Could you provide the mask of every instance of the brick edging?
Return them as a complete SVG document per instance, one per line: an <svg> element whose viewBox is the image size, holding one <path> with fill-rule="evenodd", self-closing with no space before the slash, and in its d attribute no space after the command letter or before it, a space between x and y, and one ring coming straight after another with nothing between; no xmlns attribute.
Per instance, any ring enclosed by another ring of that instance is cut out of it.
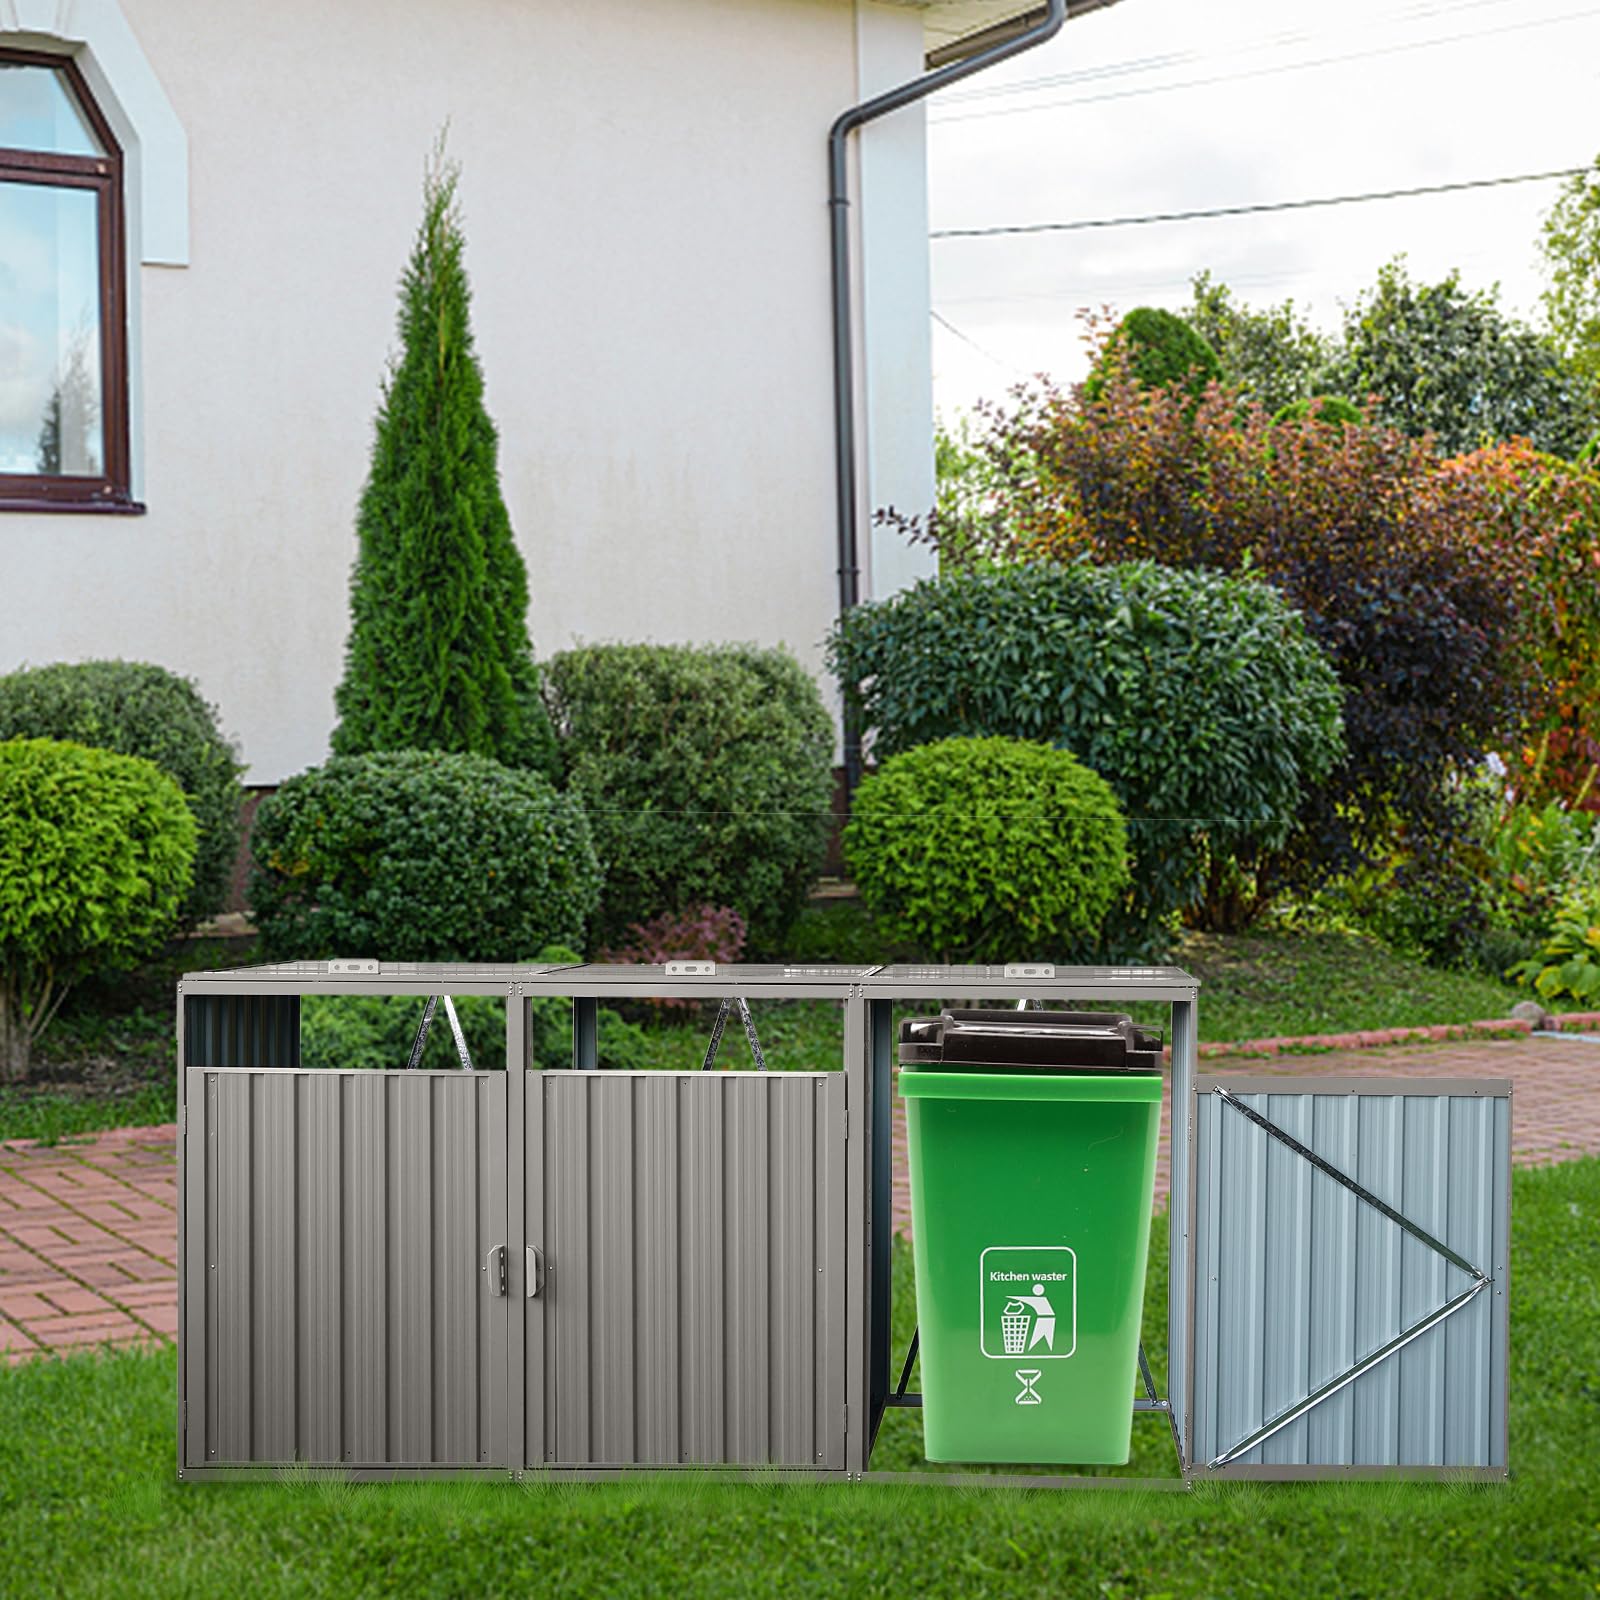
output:
<svg viewBox="0 0 1600 1600"><path fill-rule="evenodd" d="M1496 1018L1458 1024L1447 1024L1291 1037L1269 1037L1241 1041L1201 1043L1198 1054L1203 1058L1225 1056L1270 1056L1297 1050L1343 1050L1381 1047L1404 1043L1531 1035L1535 1027L1531 1021L1519 1018ZM1600 1026L1600 1012L1563 1013L1551 1019L1557 1029L1579 1029Z"/></svg>

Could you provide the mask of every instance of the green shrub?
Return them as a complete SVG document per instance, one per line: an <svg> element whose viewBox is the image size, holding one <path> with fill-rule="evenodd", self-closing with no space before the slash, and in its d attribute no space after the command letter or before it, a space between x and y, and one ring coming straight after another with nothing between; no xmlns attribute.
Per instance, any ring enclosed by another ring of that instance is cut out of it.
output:
<svg viewBox="0 0 1600 1600"><path fill-rule="evenodd" d="M1507 975L1520 983L1530 985L1541 998L1552 1001L1567 997L1587 1005L1600 1001L1600 893L1592 892L1568 900L1563 906L1538 955L1512 966Z"/></svg>
<svg viewBox="0 0 1600 1600"><path fill-rule="evenodd" d="M405 1068L427 1002L422 996L308 995L301 1000L301 1066L315 1069L392 1070ZM453 1001L475 1067L479 1070L503 1068L505 1056L505 1002L494 997L458 996ZM436 1011L419 1068L433 1070L459 1068L459 1060L448 1018L441 1004Z"/></svg>
<svg viewBox="0 0 1600 1600"><path fill-rule="evenodd" d="M1490 750L1508 751L1524 724L1530 675L1523 637L1531 615L1556 616L1528 591L1528 566L1547 560L1563 569L1554 594L1587 619L1596 586L1575 582L1589 553L1583 538L1556 546L1545 537L1554 520L1527 491L1544 474L1440 460L1428 445L1385 428L1273 427L1267 413L1216 390L1196 407L1178 392L1140 390L1125 381L1089 407L1058 391L1019 395L1015 412L995 415L987 446L1004 482L991 486L989 555L1113 564L1144 558L1177 567L1248 573L1278 585L1341 677L1346 758L1321 782L1308 784L1294 834L1255 873L1268 888L1305 894L1386 854L1398 819L1414 852L1434 852L1448 827L1453 786ZM1593 658L1573 649L1574 631L1564 626L1560 657L1600 679ZM1531 507L1529 538L1507 537L1511 507ZM1565 512L1588 496L1572 473L1556 498ZM1560 701L1588 678L1580 673L1561 688ZM1115 784L1113 769L1079 750Z"/></svg>
<svg viewBox="0 0 1600 1600"><path fill-rule="evenodd" d="M568 773L568 790L586 806L605 876L595 942L617 945L631 924L705 904L731 906L745 919L751 954L775 955L820 871L826 847L832 791L833 726L815 682L787 652L742 644L708 647L622 644L585 647L556 655L546 666L546 692Z"/></svg>
<svg viewBox="0 0 1600 1600"><path fill-rule="evenodd" d="M182 909L182 920L192 926L224 908L239 847L241 794L235 748L219 732L216 709L203 700L195 684L153 664L109 660L57 664L15 672L0 679L0 738L56 738L149 760L170 776L184 793L197 828L193 880Z"/></svg>
<svg viewBox="0 0 1600 1600"><path fill-rule="evenodd" d="M876 964L915 960L918 953L912 945L898 945L887 937L876 918L857 896L807 905L792 927L785 947L787 959L799 965L839 964L868 966Z"/></svg>
<svg viewBox="0 0 1600 1600"><path fill-rule="evenodd" d="M196 835L194 819L177 784L150 761L47 738L0 742L0 1078L16 1081L27 1077L32 1044L48 1026L73 982L93 972L129 967L158 947L174 927L192 881Z"/></svg>
<svg viewBox="0 0 1600 1600"><path fill-rule="evenodd" d="M1366 418L1360 407L1342 396L1328 394L1299 399L1284 405L1275 412L1272 419L1275 424L1297 424L1312 418L1327 425L1364 425Z"/></svg>
<svg viewBox="0 0 1600 1600"><path fill-rule="evenodd" d="M1483 851L1465 825L1440 830L1420 849L1411 849L1402 835L1386 857L1364 866L1328 890L1329 896L1347 908L1355 925L1407 957L1440 966L1469 966L1481 961L1487 935L1494 924L1492 894L1483 872Z"/></svg>
<svg viewBox="0 0 1600 1600"><path fill-rule="evenodd" d="M1501 804L1486 828L1487 886L1494 899L1496 924L1525 935L1543 933L1551 924L1561 903L1575 895L1600 892L1600 814L1571 807L1556 797L1539 806L1514 800Z"/></svg>
<svg viewBox="0 0 1600 1600"><path fill-rule="evenodd" d="M572 1000L562 996L537 996L530 999L530 1052L536 1066L563 1068L572 1065ZM621 1070L644 1070L659 1065L660 1055L649 1035L609 1007L601 1006L597 1012L597 1061L602 1067ZM552 945L540 949L534 959L541 964L576 964L583 959L574 948Z"/></svg>
<svg viewBox="0 0 1600 1600"><path fill-rule="evenodd" d="M260 805L253 830L252 903L264 953L274 959L316 959L367 953L388 960L521 961L549 941L580 946L601 882L587 822L579 805L534 772L509 769L485 757L419 750L338 758L291 779Z"/></svg>
<svg viewBox="0 0 1600 1600"><path fill-rule="evenodd" d="M1013 566L945 576L851 611L829 641L829 661L877 734L877 752L888 756L959 734L1043 740L1069 750L1110 785L1128 819L1138 917L1149 930L1200 895L1208 859L1249 859L1284 840L1303 791L1326 776L1341 752L1339 686L1331 667L1277 592L1254 580L1142 563L1100 568L1078 564Z"/></svg>
<svg viewBox="0 0 1600 1600"><path fill-rule="evenodd" d="M301 1057L304 1068L395 1070L406 1067L426 1001L416 996L305 996L301 1009ZM460 996L453 1000L476 1069L501 1070L505 1057L505 1001L483 996ZM537 997L531 1000L530 1055L535 1068L566 1067L572 1063L571 1000L559 997ZM599 1010L598 1060L608 1068L642 1069L651 1065L655 1052L647 1036L607 1007ZM432 1025L419 1068L437 1070L458 1069L459 1060L448 1018L440 1006ZM533 957L534 963L575 963L582 958L567 947L546 946Z"/></svg>
<svg viewBox="0 0 1600 1600"><path fill-rule="evenodd" d="M1159 389L1179 385L1197 399L1210 383L1223 379L1222 363L1208 342L1182 317L1160 308L1140 307L1127 313L1112 332L1084 392L1091 401L1100 398L1110 378L1125 376L1143 389Z"/></svg>
<svg viewBox="0 0 1600 1600"><path fill-rule="evenodd" d="M937 959L995 961L1065 956L1097 945L1102 924L1129 881L1126 829L1110 786L1062 749L1007 738L956 738L935 742L892 757L859 785L843 840L845 859L862 897L889 938L907 940Z"/></svg>

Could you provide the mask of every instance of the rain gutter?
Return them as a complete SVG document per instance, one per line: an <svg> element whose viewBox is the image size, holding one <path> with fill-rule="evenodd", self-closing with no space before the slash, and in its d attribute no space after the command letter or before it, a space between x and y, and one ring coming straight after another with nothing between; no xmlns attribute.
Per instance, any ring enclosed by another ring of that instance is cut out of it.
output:
<svg viewBox="0 0 1600 1600"><path fill-rule="evenodd" d="M1044 43L1060 31L1068 16L1068 0L1050 0L1028 28L849 108L834 121L829 136L829 201L830 211L839 613L841 620L859 601L858 529L853 346L850 299L848 137L863 125ZM847 700L844 709L844 763L847 805L861 776L861 734L859 713Z"/></svg>

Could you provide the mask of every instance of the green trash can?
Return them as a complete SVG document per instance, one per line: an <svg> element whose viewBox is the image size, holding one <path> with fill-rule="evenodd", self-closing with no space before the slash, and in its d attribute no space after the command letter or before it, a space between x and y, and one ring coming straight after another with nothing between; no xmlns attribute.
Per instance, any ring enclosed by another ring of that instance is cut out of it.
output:
<svg viewBox="0 0 1600 1600"><path fill-rule="evenodd" d="M937 1462L1121 1464L1128 1459L1161 1098L1161 1039L1121 1015L1031 1011L950 1011L901 1024L899 1086L906 1103L926 1457Z"/></svg>

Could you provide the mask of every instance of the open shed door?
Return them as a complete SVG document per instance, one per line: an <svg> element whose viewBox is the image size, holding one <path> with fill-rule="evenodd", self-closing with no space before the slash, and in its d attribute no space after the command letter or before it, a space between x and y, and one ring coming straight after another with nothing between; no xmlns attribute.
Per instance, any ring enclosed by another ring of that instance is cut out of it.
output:
<svg viewBox="0 0 1600 1600"><path fill-rule="evenodd" d="M1191 1333L1186 1438L1189 1467L1197 1474L1273 1477L1317 1476L1362 1468L1443 1469L1503 1476L1507 1465L1507 1313L1510 1177L1510 1084L1502 1080L1331 1078L1229 1075L1197 1078L1191 1128Z"/></svg>

